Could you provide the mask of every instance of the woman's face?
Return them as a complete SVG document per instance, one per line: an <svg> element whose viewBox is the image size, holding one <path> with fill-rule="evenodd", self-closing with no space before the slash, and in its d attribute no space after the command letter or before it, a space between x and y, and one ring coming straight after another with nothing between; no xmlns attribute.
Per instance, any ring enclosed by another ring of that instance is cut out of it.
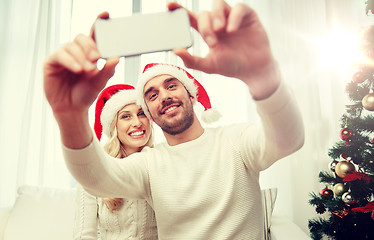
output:
<svg viewBox="0 0 374 240"><path fill-rule="evenodd" d="M131 154L140 150L148 141L150 137L151 133L150 121L145 115L143 111L139 106L135 104L129 104L123 107L117 114L117 134L120 141L123 145L127 154Z"/></svg>

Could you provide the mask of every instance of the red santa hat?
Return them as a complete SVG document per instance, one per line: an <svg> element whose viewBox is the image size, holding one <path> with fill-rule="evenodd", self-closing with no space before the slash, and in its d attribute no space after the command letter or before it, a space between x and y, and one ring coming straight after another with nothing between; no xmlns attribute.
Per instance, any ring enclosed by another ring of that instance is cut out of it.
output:
<svg viewBox="0 0 374 240"><path fill-rule="evenodd" d="M97 137L100 141L102 133L109 137L110 135L110 127L118 112L120 110L125 106L129 104L136 103L136 92L134 87L130 85L124 84L116 84L106 88L100 93L96 102L95 111L95 116L94 129Z"/></svg>
<svg viewBox="0 0 374 240"><path fill-rule="evenodd" d="M172 76L179 80L184 86L191 96L192 96L204 107L204 111L201 117L204 122L208 123L216 121L220 118L219 112L211 107L210 99L206 91L202 85L189 73L184 69L180 67L174 65L163 63L151 63L146 65L143 71L138 80L136 91L137 91L137 104L141 106L144 112L149 119L150 115L147 107L145 103L143 93L145 84L151 79L155 77L160 75L167 74Z"/></svg>

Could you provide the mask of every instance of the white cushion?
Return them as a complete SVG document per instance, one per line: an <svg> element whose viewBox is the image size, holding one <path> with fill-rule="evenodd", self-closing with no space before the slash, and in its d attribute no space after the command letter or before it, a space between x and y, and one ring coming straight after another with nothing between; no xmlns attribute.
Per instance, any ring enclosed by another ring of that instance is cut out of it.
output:
<svg viewBox="0 0 374 240"><path fill-rule="evenodd" d="M286 216L275 213L272 217L271 238L271 240L288 240L292 239L299 240L311 240L307 233L306 233L297 225L287 217Z"/></svg>
<svg viewBox="0 0 374 240"><path fill-rule="evenodd" d="M4 240L15 240L26 239L31 240L36 239L41 240L46 239L60 240L73 239L73 231L75 203L75 189L63 189L41 188L29 186L23 186L18 189L18 195L15 204L9 217L7 226L4 233Z"/></svg>
<svg viewBox="0 0 374 240"><path fill-rule="evenodd" d="M262 203L264 212L264 225L265 227L264 232L264 236L265 240L270 240L271 238L270 233L271 221L273 210L274 208L277 195L277 188L268 188L270 189L265 189L261 190Z"/></svg>
<svg viewBox="0 0 374 240"><path fill-rule="evenodd" d="M8 207L4 208L0 208L0 240L4 240L3 239L4 232L8 221L9 216L11 212L11 207Z"/></svg>

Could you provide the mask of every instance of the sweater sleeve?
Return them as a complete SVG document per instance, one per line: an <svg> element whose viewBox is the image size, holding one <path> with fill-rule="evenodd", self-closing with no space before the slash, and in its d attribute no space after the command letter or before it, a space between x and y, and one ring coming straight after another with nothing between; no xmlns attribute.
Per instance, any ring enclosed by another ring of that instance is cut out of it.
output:
<svg viewBox="0 0 374 240"><path fill-rule="evenodd" d="M261 126L257 128L251 126L242 134L241 147L245 152L247 162L244 163L258 171L266 169L276 161L291 154L301 148L304 143L304 128L302 118L293 95L284 82L282 82L274 94L266 99L260 101L256 101L257 110L261 119Z"/></svg>
<svg viewBox="0 0 374 240"><path fill-rule="evenodd" d="M141 199L146 199L150 192L149 187L148 174L145 159L139 152L122 159L117 159L108 155L104 150L97 138L93 138L93 141L86 147L82 149L70 149L64 146L63 147L63 152L67 167L71 173L87 192L98 197L124 198Z"/></svg>
<svg viewBox="0 0 374 240"><path fill-rule="evenodd" d="M97 202L97 198L88 193L79 185L77 189L75 220L74 229L74 240L97 240L97 213L98 207Z"/></svg>

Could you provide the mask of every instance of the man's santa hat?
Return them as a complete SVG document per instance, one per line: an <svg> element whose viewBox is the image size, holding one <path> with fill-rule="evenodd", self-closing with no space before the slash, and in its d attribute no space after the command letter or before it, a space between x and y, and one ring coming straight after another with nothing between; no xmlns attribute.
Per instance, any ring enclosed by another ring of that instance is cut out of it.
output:
<svg viewBox="0 0 374 240"><path fill-rule="evenodd" d="M117 116L118 111L119 111L125 106L129 104L136 103L136 92L134 87L130 85L124 84L116 84L106 88L100 93L96 102L95 111L95 116L94 129L97 137L100 141L102 133L103 133L110 138L110 127L113 121Z"/></svg>
<svg viewBox="0 0 374 240"><path fill-rule="evenodd" d="M137 91L137 104L141 106L144 112L148 118L150 118L150 114L144 100L144 87L147 82L153 78L157 76L165 74L173 76L181 82L192 97L193 97L204 107L204 111L201 116L203 121L209 123L216 121L221 117L217 110L212 109L210 99L206 91L202 85L189 73L184 69L180 67L174 65L163 63L151 63L146 65L143 71L138 80L136 91Z"/></svg>

